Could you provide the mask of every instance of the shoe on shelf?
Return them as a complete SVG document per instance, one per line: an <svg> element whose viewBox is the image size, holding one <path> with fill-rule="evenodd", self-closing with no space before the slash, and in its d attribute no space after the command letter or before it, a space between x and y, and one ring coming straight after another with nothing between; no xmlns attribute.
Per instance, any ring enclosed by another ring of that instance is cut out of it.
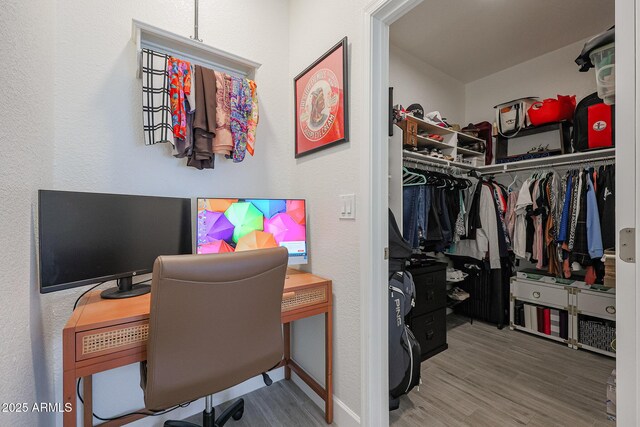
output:
<svg viewBox="0 0 640 427"><path fill-rule="evenodd" d="M459 282L464 280L468 275L468 274L454 268L449 267L451 268L447 268L446 275L446 280L449 282Z"/></svg>
<svg viewBox="0 0 640 427"><path fill-rule="evenodd" d="M453 288L447 293L449 298L453 300L459 301L463 301L469 298L470 294L462 289L458 287L454 287L456 288Z"/></svg>

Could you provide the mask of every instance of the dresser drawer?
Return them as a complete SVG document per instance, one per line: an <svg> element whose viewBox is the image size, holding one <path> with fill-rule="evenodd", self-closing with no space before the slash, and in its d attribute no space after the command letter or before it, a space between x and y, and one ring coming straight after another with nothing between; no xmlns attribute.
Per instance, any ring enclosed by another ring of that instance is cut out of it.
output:
<svg viewBox="0 0 640 427"><path fill-rule="evenodd" d="M412 310L412 316L418 316L424 314L446 307L447 300L446 291L446 265L442 264L434 264L434 265L423 267L412 267L407 270L412 274L416 290L415 305Z"/></svg>
<svg viewBox="0 0 640 427"><path fill-rule="evenodd" d="M283 313L295 310L301 308L314 305L327 303L329 297L328 286L316 286L307 289L285 292L283 295L281 309Z"/></svg>
<svg viewBox="0 0 640 427"><path fill-rule="evenodd" d="M538 284L517 280L513 280L511 286L512 294L515 299L531 302L537 304L555 306L559 308L566 308L568 305L568 291L563 287L555 285L546 285Z"/></svg>
<svg viewBox="0 0 640 427"><path fill-rule="evenodd" d="M413 309L415 317L441 308L446 307L446 278L445 274L440 274L436 273L432 274L414 276L414 281L416 288L416 297L415 306Z"/></svg>
<svg viewBox="0 0 640 427"><path fill-rule="evenodd" d="M79 361L131 349L138 347L145 349L148 338L149 325L147 320L125 323L105 328L84 331L76 333L76 361Z"/></svg>
<svg viewBox="0 0 640 427"><path fill-rule="evenodd" d="M446 344L446 310L445 308L424 315L412 317L410 327L420 344L423 361L425 355L438 348Z"/></svg>
<svg viewBox="0 0 640 427"><path fill-rule="evenodd" d="M578 311L583 314L586 314L601 318L607 318L605 319L615 320L616 316L616 306L615 295L604 295L600 293L582 291L577 294L577 303Z"/></svg>

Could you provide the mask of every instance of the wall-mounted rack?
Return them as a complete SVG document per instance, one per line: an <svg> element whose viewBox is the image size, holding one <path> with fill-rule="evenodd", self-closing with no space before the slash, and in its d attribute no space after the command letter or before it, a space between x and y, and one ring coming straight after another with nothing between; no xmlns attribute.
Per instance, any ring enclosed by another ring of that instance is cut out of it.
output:
<svg viewBox="0 0 640 427"><path fill-rule="evenodd" d="M140 51L145 48L171 55L190 62L196 64L232 75L240 77L255 78L255 72L261 64L234 54L202 43L188 37L182 36L134 19L132 23L132 39L136 46L138 54L138 78L141 77Z"/></svg>
<svg viewBox="0 0 640 427"><path fill-rule="evenodd" d="M604 149L545 157L509 163L483 166L478 167L477 170L482 174L486 174L507 173L526 170L537 169L542 169L552 167L562 167L593 162L598 162L615 160L615 148Z"/></svg>
<svg viewBox="0 0 640 427"><path fill-rule="evenodd" d="M403 159L422 164L443 168L455 168L463 170L475 170L481 175L491 175L537 169L542 169L566 167L574 165L587 164L592 163L615 162L615 148L606 149L539 158L510 163L475 167L471 165L438 158L408 150L403 150Z"/></svg>

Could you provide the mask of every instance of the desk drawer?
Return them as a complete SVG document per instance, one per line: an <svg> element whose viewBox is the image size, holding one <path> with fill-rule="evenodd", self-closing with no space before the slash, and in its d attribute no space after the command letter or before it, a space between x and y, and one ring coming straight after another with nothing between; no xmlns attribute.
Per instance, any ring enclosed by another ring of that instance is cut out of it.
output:
<svg viewBox="0 0 640 427"><path fill-rule="evenodd" d="M148 320L125 323L107 328L103 328L76 333L76 360L78 361L104 355L118 352L138 347L146 347L148 336L149 327Z"/></svg>
<svg viewBox="0 0 640 427"><path fill-rule="evenodd" d="M542 305L550 305L563 308L568 307L568 292L564 287L556 285L546 285L548 286L517 280L512 281L512 295L517 299L531 302Z"/></svg>
<svg viewBox="0 0 640 427"><path fill-rule="evenodd" d="M299 290L287 292L283 293L281 309L283 313L295 310L300 308L320 304L328 303L328 287L326 286L320 286Z"/></svg>
<svg viewBox="0 0 640 427"><path fill-rule="evenodd" d="M588 314L596 317L614 320L616 319L616 306L615 295L601 295L584 291L577 294L577 308L580 313Z"/></svg>

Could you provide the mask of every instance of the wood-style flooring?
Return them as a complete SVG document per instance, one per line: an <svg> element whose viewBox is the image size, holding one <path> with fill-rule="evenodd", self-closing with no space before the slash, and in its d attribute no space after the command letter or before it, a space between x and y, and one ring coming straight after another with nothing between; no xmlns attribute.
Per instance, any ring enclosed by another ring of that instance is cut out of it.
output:
<svg viewBox="0 0 640 427"><path fill-rule="evenodd" d="M323 409L321 409L291 381L282 380L274 383L270 386L259 389L243 396L245 403L244 415L240 421L229 420L226 425L230 427L294 427L309 426L317 427L326 426ZM200 425L202 424L202 414L197 414L185 420ZM232 402L227 402L215 407L216 415L220 415Z"/></svg>
<svg viewBox="0 0 640 427"><path fill-rule="evenodd" d="M401 398L400 409L390 413L390 424L394 427L456 426L487 427L516 426L547 427L555 426L578 427L586 426L613 427L615 422L607 421L605 403L607 378L616 365L613 359L585 351L572 350L561 344L509 329L498 330L495 326L479 322L470 325L464 317L448 316L448 337L449 349L422 364L422 387ZM245 414L240 421L229 421L229 427L273 427L326 426L323 412L292 381L281 381L245 395ZM198 414L187 420L199 424L202 416ZM225 403L215 408L219 415L230 403Z"/></svg>
<svg viewBox="0 0 640 427"><path fill-rule="evenodd" d="M588 426L615 426L615 422L607 420L605 407L607 379L615 365L614 359L585 351L572 350L562 344L506 328L498 330L495 326L479 322L469 323L463 317L449 316L447 341L449 349L424 362L422 366L422 387L401 398L400 409L390 413L390 424L394 427L441 426L471 426L475 427L522 426L542 427L559 426L575 427Z"/></svg>

